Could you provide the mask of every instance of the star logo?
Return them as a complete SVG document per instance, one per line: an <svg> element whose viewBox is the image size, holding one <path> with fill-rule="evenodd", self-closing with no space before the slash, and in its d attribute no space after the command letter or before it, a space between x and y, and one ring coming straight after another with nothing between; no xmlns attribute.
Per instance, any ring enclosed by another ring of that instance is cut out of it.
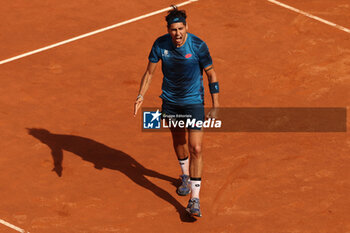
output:
<svg viewBox="0 0 350 233"><path fill-rule="evenodd" d="M158 118L158 117L162 115L161 114L158 109L155 113L151 113L151 114L153 117L151 121L152 122Z"/></svg>

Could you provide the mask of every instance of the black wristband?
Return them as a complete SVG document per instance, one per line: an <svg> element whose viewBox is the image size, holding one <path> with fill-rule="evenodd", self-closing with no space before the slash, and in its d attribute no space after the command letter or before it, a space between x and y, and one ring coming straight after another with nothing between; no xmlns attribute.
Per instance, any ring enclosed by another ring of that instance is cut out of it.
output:
<svg viewBox="0 0 350 233"><path fill-rule="evenodd" d="M219 83L217 82L212 82L214 83L209 83L209 87L210 91L211 94L218 93L219 93Z"/></svg>

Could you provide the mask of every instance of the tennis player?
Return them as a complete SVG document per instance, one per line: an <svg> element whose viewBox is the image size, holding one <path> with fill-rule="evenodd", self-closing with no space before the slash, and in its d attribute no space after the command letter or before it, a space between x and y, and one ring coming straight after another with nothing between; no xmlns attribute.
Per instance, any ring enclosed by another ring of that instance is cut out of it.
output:
<svg viewBox="0 0 350 233"><path fill-rule="evenodd" d="M177 120L177 116L204 121L205 120L204 105L203 70L205 71L209 81L209 89L211 94L213 107L207 117L215 118L216 110L219 106L219 101L218 96L219 90L219 86L215 71L214 71L211 57L206 43L196 36L188 32L188 25L186 21L187 16L185 10L178 10L175 6L174 9L168 12L166 18L168 33L158 38L154 43L148 58L149 60L147 68L142 78L138 95L134 107L134 117L143 102L145 94L149 86L157 64L161 59L162 63L163 80L162 89L162 115L163 119L168 117ZM170 128L172 134L173 144L182 172L180 176L182 183L177 189L177 193L182 196L192 193L186 209L192 216L202 217L200 208L199 193L200 193L203 161L202 148L203 129L200 126L196 125L187 128L171 127ZM187 132L188 138L185 137Z"/></svg>

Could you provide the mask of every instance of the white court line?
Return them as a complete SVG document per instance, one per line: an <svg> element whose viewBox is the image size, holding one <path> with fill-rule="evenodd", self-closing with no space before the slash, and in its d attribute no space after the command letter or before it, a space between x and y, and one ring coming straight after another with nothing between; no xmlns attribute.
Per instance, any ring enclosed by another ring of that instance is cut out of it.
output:
<svg viewBox="0 0 350 233"><path fill-rule="evenodd" d="M0 223L19 232L24 233L26 233L26 231L16 226L5 221L1 219L0 218ZM29 233L28 231L27 233Z"/></svg>
<svg viewBox="0 0 350 233"><path fill-rule="evenodd" d="M39 49L32 51L13 57L0 61L0 65L25 57L53 48L72 42L77 40L97 34L114 28L140 20L169 10L173 9L172 7L169 7L156 11L137 17L116 24L100 29L87 33L81 35L76 37L59 42ZM178 7L183 6L189 4L193 2L200 1L198 0L188 0L188 1L177 4Z"/></svg>
<svg viewBox="0 0 350 233"><path fill-rule="evenodd" d="M345 32L350 33L350 29L344 27L336 24L327 20L321 18L313 15L304 11L298 9L285 4L277 1L275 0L266 0L268 1L275 4L301 14L313 19L321 22L336 28Z"/></svg>

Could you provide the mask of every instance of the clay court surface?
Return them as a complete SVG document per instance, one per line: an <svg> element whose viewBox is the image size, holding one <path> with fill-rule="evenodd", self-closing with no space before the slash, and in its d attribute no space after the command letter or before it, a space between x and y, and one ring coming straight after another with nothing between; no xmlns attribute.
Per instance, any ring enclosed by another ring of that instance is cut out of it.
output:
<svg viewBox="0 0 350 233"><path fill-rule="evenodd" d="M171 144L170 133L146 133L141 131L141 114L133 118L133 104L137 94L141 77L146 67L148 54L154 40L166 32L164 13L157 15L40 53L0 65L0 122L1 126L0 187L0 218L30 233L186 232L259 233L350 233L350 138L348 132L332 133L251 133L233 132L205 134L203 148L205 162L201 198L203 217L195 222L184 211L189 197L179 197L175 192L180 169ZM224 107L348 107L350 103L350 34L263 0L238 1L234 0L201 0L182 7L188 14L189 31L204 39L209 46L221 87L220 104ZM8 58L179 3L181 1L157 0L108 1L96 0L58 1L17 0L3 2L1 8L0 61ZM287 4L345 27L350 28L349 0L282 0ZM145 98L144 106L160 106L161 69L159 64L151 86ZM53 159L63 156L62 171L53 171ZM0 223L0 232L19 232ZM210 104L210 95L206 88L206 102Z"/></svg>

